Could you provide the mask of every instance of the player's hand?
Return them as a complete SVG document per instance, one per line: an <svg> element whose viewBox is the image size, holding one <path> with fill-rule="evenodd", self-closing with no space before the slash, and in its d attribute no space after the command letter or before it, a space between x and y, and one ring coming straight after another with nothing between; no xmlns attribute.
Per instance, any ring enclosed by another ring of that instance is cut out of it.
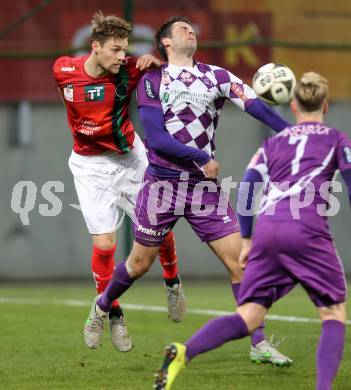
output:
<svg viewBox="0 0 351 390"><path fill-rule="evenodd" d="M139 57L136 63L136 67L140 69L141 70L149 69L151 67L155 68L159 68L162 64L162 62L158 59L152 55L148 54L146 54Z"/></svg>
<svg viewBox="0 0 351 390"><path fill-rule="evenodd" d="M249 254L251 249L252 243L252 239L250 238L242 238L242 248L239 257L239 264L242 269L245 269L248 259Z"/></svg>
<svg viewBox="0 0 351 390"><path fill-rule="evenodd" d="M202 167L206 177L212 179L216 178L219 172L220 166L218 162L213 159L210 160L210 161L203 166Z"/></svg>

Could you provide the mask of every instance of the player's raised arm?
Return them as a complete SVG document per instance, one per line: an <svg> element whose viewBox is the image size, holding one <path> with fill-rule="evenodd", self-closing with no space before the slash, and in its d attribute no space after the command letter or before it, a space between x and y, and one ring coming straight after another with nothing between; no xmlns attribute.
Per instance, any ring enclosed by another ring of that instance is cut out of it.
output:
<svg viewBox="0 0 351 390"><path fill-rule="evenodd" d="M227 70L220 68L214 71L219 82L220 89L224 97L228 98L232 102L241 109L245 111L271 128L275 131L278 132L291 125L274 110L261 100L257 96L253 89Z"/></svg>

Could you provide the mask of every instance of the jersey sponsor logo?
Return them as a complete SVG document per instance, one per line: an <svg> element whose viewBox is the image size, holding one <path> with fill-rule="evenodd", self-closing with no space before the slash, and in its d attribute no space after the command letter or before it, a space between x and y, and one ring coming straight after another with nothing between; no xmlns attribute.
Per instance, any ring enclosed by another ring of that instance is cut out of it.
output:
<svg viewBox="0 0 351 390"><path fill-rule="evenodd" d="M343 150L344 152L344 156L346 164L347 163L351 163L351 148L346 146L345 146Z"/></svg>
<svg viewBox="0 0 351 390"><path fill-rule="evenodd" d="M166 227L168 228L164 228L161 233L163 235L165 235L169 233L171 229L170 227Z"/></svg>
<svg viewBox="0 0 351 390"><path fill-rule="evenodd" d="M162 97L162 99L161 99L163 103L167 104L169 102L170 94L167 92L165 92Z"/></svg>
<svg viewBox="0 0 351 390"><path fill-rule="evenodd" d="M96 133L101 130L101 126L97 123L93 121L83 120L82 120L79 127L78 126L77 132L90 136L90 135L94 135Z"/></svg>
<svg viewBox="0 0 351 390"><path fill-rule="evenodd" d="M148 97L150 97L152 99L156 99L156 95L153 88L152 83L147 79L144 80L145 91Z"/></svg>
<svg viewBox="0 0 351 390"><path fill-rule="evenodd" d="M193 76L190 72L184 71L180 74L180 80L183 82L192 82L194 80Z"/></svg>
<svg viewBox="0 0 351 390"><path fill-rule="evenodd" d="M89 85L91 86L86 86L84 87L85 97L85 101L100 101L104 100L104 93L105 89L104 85Z"/></svg>
<svg viewBox="0 0 351 390"><path fill-rule="evenodd" d="M207 92L193 92L192 90L188 89L173 89L169 91L169 100L173 103L171 104L185 103L189 104L190 103L200 104L205 106L204 110L206 106L210 105L213 99L212 95Z"/></svg>
<svg viewBox="0 0 351 390"><path fill-rule="evenodd" d="M74 92L73 85L71 84L64 86L63 91L64 97L66 101L70 101L72 102L74 98Z"/></svg>
<svg viewBox="0 0 351 390"><path fill-rule="evenodd" d="M138 227L137 231L141 232L150 236L154 236L158 237L160 236L164 236L169 233L169 231L172 229L169 227L162 229L162 231L158 230L155 230L151 228L146 228L143 226L139 224Z"/></svg>
<svg viewBox="0 0 351 390"><path fill-rule="evenodd" d="M162 73L162 78L161 80L162 84L167 85L171 83L171 79L168 73L164 71Z"/></svg>
<svg viewBox="0 0 351 390"><path fill-rule="evenodd" d="M61 67L61 71L66 72L71 72L75 70L76 69L75 66L71 66L73 67Z"/></svg>
<svg viewBox="0 0 351 390"><path fill-rule="evenodd" d="M241 88L237 83L233 82L232 84L231 82L231 86L230 88L232 92L244 101L247 101L248 99Z"/></svg>

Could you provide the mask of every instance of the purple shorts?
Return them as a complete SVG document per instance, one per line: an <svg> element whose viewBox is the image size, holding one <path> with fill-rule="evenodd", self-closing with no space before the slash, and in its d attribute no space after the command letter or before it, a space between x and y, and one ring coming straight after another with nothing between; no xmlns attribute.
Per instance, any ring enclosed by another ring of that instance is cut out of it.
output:
<svg viewBox="0 0 351 390"><path fill-rule="evenodd" d="M166 235L173 227L179 218L184 217L202 241L207 242L213 241L239 231L239 227L236 216L229 202L228 198L215 180L196 178L185 180L177 178L160 178L145 172L143 187L139 193L135 212L138 223L134 226L135 240L139 243L146 246L160 246Z"/></svg>
<svg viewBox="0 0 351 390"><path fill-rule="evenodd" d="M344 270L335 248L330 234L327 227L310 225L296 221L271 222L259 218L256 224L254 239L248 262L240 289L238 304L241 305L247 302L256 302L268 308L277 300L284 296L299 283L301 284L317 307L328 306L346 301L347 290Z"/></svg>

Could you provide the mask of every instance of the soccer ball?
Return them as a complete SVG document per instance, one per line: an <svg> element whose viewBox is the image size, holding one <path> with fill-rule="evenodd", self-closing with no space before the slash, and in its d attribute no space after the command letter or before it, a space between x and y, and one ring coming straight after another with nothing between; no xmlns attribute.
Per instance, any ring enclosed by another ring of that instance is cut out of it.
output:
<svg viewBox="0 0 351 390"><path fill-rule="evenodd" d="M292 98L293 91L296 84L296 79L294 74L290 68L282 64L270 63L264 65L257 70L253 78L253 89L260 98L270 105L280 105L289 102Z"/></svg>

